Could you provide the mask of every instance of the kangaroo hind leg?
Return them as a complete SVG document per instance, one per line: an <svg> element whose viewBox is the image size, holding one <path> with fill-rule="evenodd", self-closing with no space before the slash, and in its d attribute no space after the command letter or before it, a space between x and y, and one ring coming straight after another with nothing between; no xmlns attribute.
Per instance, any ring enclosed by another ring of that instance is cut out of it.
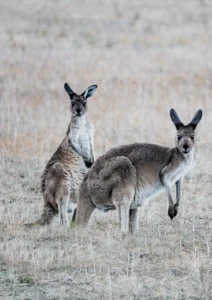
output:
<svg viewBox="0 0 212 300"><path fill-rule="evenodd" d="M129 209L133 199L134 195L134 188L130 187L124 187L119 185L113 189L113 203L116 207L118 211L119 217L119 226L124 238L126 236L129 230Z"/></svg>
<svg viewBox="0 0 212 300"><path fill-rule="evenodd" d="M129 229L129 205L126 203L120 203L119 205L118 203L118 208L120 229L123 234L127 234Z"/></svg>
<svg viewBox="0 0 212 300"><path fill-rule="evenodd" d="M64 195L59 199L58 204L59 213L60 225L62 226L69 227L68 213L67 212L69 201L69 195Z"/></svg>
<svg viewBox="0 0 212 300"><path fill-rule="evenodd" d="M129 212L129 218L130 232L132 235L136 233L138 230L138 208L134 208L136 209L130 209Z"/></svg>
<svg viewBox="0 0 212 300"><path fill-rule="evenodd" d="M124 237L126 236L129 230L129 209L134 197L135 192L136 178L136 174L135 169L131 162L128 158L124 157L120 157L116 159L115 165L115 169L112 175L117 180L112 192L112 201L118 210L119 216L119 223L120 229Z"/></svg>

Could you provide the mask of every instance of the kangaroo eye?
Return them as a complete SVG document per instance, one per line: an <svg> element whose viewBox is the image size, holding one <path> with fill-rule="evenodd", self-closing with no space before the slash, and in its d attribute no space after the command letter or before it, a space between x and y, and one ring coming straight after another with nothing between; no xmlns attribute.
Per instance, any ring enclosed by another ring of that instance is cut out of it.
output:
<svg viewBox="0 0 212 300"><path fill-rule="evenodd" d="M191 136L192 142L194 140L194 136Z"/></svg>
<svg viewBox="0 0 212 300"><path fill-rule="evenodd" d="M178 136L177 138L179 142L181 138L181 137L182 136Z"/></svg>

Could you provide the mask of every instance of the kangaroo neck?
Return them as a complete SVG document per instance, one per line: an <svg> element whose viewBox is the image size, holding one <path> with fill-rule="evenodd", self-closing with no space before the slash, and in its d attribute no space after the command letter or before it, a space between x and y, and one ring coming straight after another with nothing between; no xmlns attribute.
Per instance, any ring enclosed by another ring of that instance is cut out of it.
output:
<svg viewBox="0 0 212 300"><path fill-rule="evenodd" d="M194 159L194 149L193 147L189 153L184 155L184 158L187 163L193 163Z"/></svg>
<svg viewBox="0 0 212 300"><path fill-rule="evenodd" d="M86 115L84 114L80 116L78 116L72 115L71 120L71 126L78 127L80 127L86 124L87 120Z"/></svg>
<svg viewBox="0 0 212 300"><path fill-rule="evenodd" d="M85 114L81 116L76 116L72 115L71 118L70 122L68 126L67 133L66 131L66 136L70 136L70 134L71 134L77 130L77 131L81 128L86 126L87 122L87 120Z"/></svg>
<svg viewBox="0 0 212 300"><path fill-rule="evenodd" d="M183 161L187 164L188 162L188 164L192 162L194 159L194 149L193 147L189 153L183 153L177 148L176 147L177 151L181 154Z"/></svg>

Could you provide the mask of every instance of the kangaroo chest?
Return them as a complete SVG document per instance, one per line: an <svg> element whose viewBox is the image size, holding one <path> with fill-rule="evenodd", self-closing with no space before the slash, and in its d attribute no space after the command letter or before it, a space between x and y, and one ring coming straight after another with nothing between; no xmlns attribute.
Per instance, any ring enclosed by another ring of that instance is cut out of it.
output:
<svg viewBox="0 0 212 300"><path fill-rule="evenodd" d="M190 157L189 157L183 161L183 162L176 166L175 166L172 168L170 170L167 174L167 177L171 184L172 185L181 178L183 177L194 167L195 163L194 158L193 160L193 155Z"/></svg>
<svg viewBox="0 0 212 300"><path fill-rule="evenodd" d="M92 133L92 128L86 126L81 128L80 129L78 133L78 141L79 145L82 150L82 152L86 154L88 157L91 152L91 145L92 137L93 131Z"/></svg>
<svg viewBox="0 0 212 300"><path fill-rule="evenodd" d="M160 181L159 177L158 180L152 184L148 184L139 186L136 187L135 194L133 201L130 207L131 209L136 208L145 204L150 200L158 195L164 191L164 188Z"/></svg>
<svg viewBox="0 0 212 300"><path fill-rule="evenodd" d="M93 130L91 126L91 125L86 122L87 123L77 124L77 125L75 124L71 129L71 140L75 142L74 143L78 145L82 152L86 157L89 157L91 153L91 144L93 136Z"/></svg>

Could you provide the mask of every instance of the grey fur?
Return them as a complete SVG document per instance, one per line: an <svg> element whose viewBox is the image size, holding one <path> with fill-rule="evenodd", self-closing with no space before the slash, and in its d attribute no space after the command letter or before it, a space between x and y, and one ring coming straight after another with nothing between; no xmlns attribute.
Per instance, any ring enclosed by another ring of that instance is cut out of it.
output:
<svg viewBox="0 0 212 300"><path fill-rule="evenodd" d="M175 111L171 109L170 114L172 119L177 128L176 148L169 148L151 144L134 144L117 147L112 149L97 159L85 177L80 188L76 220L77 224L87 223L94 209L97 208L106 211L110 209L118 209L120 228L125 235L129 229L133 233L137 230L138 218L138 207L146 203L147 201L163 191L167 194L169 202L168 214L172 220L177 214L180 200L182 178L189 172L194 163L194 125L197 125L203 115L200 109L191 122L187 125L183 125ZM171 186L176 183L176 203L174 203L171 193Z"/></svg>
<svg viewBox="0 0 212 300"><path fill-rule="evenodd" d="M48 162L43 173L41 187L44 200L44 210L42 216L36 223L43 225L50 223L54 215L59 212L60 222L61 225L65 225L69 227L67 212L69 207L70 202L76 205L78 196L79 187L88 169L94 162L93 141L93 130L91 125L86 116L87 106L87 98L93 94L97 86L90 87L80 95L75 94L67 83L63 86L70 97L71 103L71 112L72 114L66 135L59 147Z"/></svg>

